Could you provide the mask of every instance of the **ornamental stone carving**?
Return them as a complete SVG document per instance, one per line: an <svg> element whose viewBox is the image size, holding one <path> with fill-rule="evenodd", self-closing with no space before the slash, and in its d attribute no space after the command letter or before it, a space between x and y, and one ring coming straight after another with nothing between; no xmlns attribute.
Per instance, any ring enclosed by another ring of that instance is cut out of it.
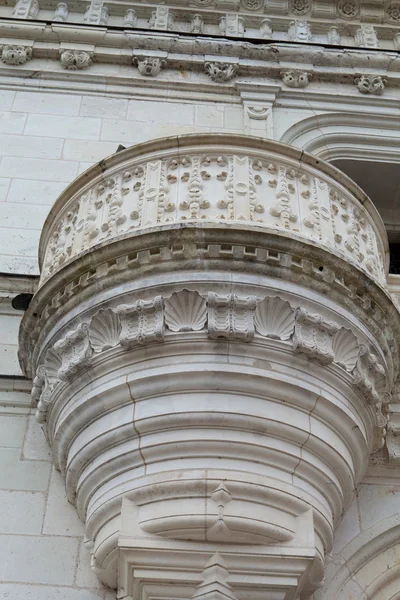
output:
<svg viewBox="0 0 400 600"><path fill-rule="evenodd" d="M104 4L103 0L91 0L90 4L87 6L84 17L84 22L94 25L106 25L108 18L108 9Z"/></svg>
<svg viewBox="0 0 400 600"><path fill-rule="evenodd" d="M174 18L168 7L164 6L158 6L154 12L153 10L149 23L150 29L163 30L168 31L172 29L174 24Z"/></svg>
<svg viewBox="0 0 400 600"><path fill-rule="evenodd" d="M61 2L57 4L57 5L53 19L54 22L66 22L68 17L68 6L65 2Z"/></svg>
<svg viewBox="0 0 400 600"><path fill-rule="evenodd" d="M338 26L331 26L328 30L328 40L329 44L334 45L340 45L341 43L341 37Z"/></svg>
<svg viewBox="0 0 400 600"><path fill-rule="evenodd" d="M204 68L206 73L213 81L218 82L226 82L231 80L237 73L238 69L238 65L230 63L206 62Z"/></svg>
<svg viewBox="0 0 400 600"><path fill-rule="evenodd" d="M55 466L63 473L68 496L85 524L85 539L95 573L122 596L145 600L150 587L154 597L201 598L219 592L232 600L254 597L254 580L257 584L257 597L277 597L277 569L286 575L279 580L279 597L310 597L323 581L325 556L332 546L334 530L351 503L356 485L364 474L372 449L378 449L386 437L388 398L399 369L400 315L385 290L385 258L388 246L383 225L373 205L355 185L332 166L292 147L253 137L207 134L151 141L112 155L80 176L57 200L43 230L40 249L41 281L21 324L20 355L24 371L34 379L32 393L51 448Z"/></svg>
<svg viewBox="0 0 400 600"><path fill-rule="evenodd" d="M79 50L64 50L60 52L60 61L61 65L64 69L71 70L80 70L87 69L92 63L92 59L93 53L85 51Z"/></svg>
<svg viewBox="0 0 400 600"><path fill-rule="evenodd" d="M345 19L353 19L357 17L359 13L359 0L339 0L337 6L338 16L339 16Z"/></svg>
<svg viewBox="0 0 400 600"><path fill-rule="evenodd" d="M311 28L309 22L305 20L297 20L291 22L289 26L288 33L288 37L289 41L304 42L312 41L312 37Z"/></svg>
<svg viewBox="0 0 400 600"><path fill-rule="evenodd" d="M133 28L136 26L137 22L137 18L136 13L134 9L127 9L125 13L124 20L124 26L129 28Z"/></svg>
<svg viewBox="0 0 400 600"><path fill-rule="evenodd" d="M386 7L385 11L385 15L388 20L396 23L400 22L400 3L398 2L392 2Z"/></svg>
<svg viewBox="0 0 400 600"><path fill-rule="evenodd" d="M299 15L304 15L311 11L312 4L311 0L290 0L290 9L294 14Z"/></svg>
<svg viewBox="0 0 400 600"><path fill-rule="evenodd" d="M195 34L199 34L203 32L204 22L203 18L200 14L196 14L192 16L190 31Z"/></svg>
<svg viewBox="0 0 400 600"><path fill-rule="evenodd" d="M371 48L379 48L379 43L377 35L375 29L372 25L362 24L360 28L356 31L355 38L356 46L360 47Z"/></svg>
<svg viewBox="0 0 400 600"><path fill-rule="evenodd" d="M166 61L158 57L148 56L143 56L139 57L133 57L133 65L136 65L141 75L148 77L153 77L157 76L166 65Z"/></svg>
<svg viewBox="0 0 400 600"><path fill-rule="evenodd" d="M38 15L39 11L39 4L38 0L17 0L17 1L12 14L13 18L24 19L36 19Z"/></svg>
<svg viewBox="0 0 400 600"><path fill-rule="evenodd" d="M281 72L282 81L287 87L298 88L305 88L309 83L311 78L311 74L304 71L299 71L290 70Z"/></svg>
<svg viewBox="0 0 400 600"><path fill-rule="evenodd" d="M228 13L220 19L219 28L222 35L230 36L235 37L243 37L244 33L244 22L243 18L236 13Z"/></svg>
<svg viewBox="0 0 400 600"><path fill-rule="evenodd" d="M359 92L363 94L376 94L378 95L382 94L385 88L387 80L381 76L377 75L362 75L354 80L354 84L355 84Z"/></svg>
<svg viewBox="0 0 400 600"><path fill-rule="evenodd" d="M262 38L264 38L268 39L272 37L273 32L272 25L272 21L269 19L263 19L260 26L260 33Z"/></svg>
<svg viewBox="0 0 400 600"><path fill-rule="evenodd" d="M327 322L318 315L309 314L306 310L299 308L296 313L296 317L293 343L295 351L319 362L324 365L331 363L334 359L333 340L334 335L339 331L338 325L332 322Z"/></svg>
<svg viewBox="0 0 400 600"><path fill-rule="evenodd" d="M32 58L32 48L27 46L17 45L5 45L0 47L0 54L2 62L8 65L21 65L25 63Z"/></svg>

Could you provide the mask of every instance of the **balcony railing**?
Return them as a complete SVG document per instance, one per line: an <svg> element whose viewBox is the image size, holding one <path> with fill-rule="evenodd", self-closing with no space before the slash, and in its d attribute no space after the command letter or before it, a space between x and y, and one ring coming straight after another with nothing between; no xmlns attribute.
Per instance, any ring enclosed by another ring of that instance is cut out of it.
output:
<svg viewBox="0 0 400 600"><path fill-rule="evenodd" d="M68 263L89 250L130 234L136 235L154 228L183 223L200 224L205 227L212 223L252 226L258 230L288 236L322 248L344 259L365 272L379 284L385 285L388 251L385 229L377 211L367 196L345 175L333 167L296 149L269 141L241 136L201 134L157 140L129 148L102 161L85 172L66 189L54 206L44 227L40 248L42 283Z"/></svg>

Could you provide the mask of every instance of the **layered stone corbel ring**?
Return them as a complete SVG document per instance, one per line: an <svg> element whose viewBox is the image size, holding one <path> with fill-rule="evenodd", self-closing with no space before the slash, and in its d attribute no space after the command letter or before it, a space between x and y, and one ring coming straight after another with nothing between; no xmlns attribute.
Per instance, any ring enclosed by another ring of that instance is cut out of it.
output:
<svg viewBox="0 0 400 600"><path fill-rule="evenodd" d="M195 598L222 594L232 599L309 597L323 582L325 554L331 549L335 528L348 507L372 453L384 445L390 396L398 372L399 314L386 290L388 246L385 229L373 204L356 185L334 167L296 149L275 142L231 135L193 135L153 141L119 152L91 168L71 184L58 199L44 227L40 244L41 284L24 317L20 335L21 365L34 379L33 394L38 403L38 416L52 448L54 463L64 476L68 496L86 525L86 542L95 572L123 598Z"/></svg>

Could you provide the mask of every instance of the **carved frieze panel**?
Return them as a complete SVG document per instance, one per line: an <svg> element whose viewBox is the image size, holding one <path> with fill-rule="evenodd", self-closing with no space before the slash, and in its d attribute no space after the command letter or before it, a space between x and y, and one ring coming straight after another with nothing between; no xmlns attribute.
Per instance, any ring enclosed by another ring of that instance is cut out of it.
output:
<svg viewBox="0 0 400 600"><path fill-rule="evenodd" d="M125 348L129 348L137 343L141 344L155 341L159 342L163 341L164 333L164 303L161 296L157 296L151 301L145 301L139 300L131 305L122 305L118 306L117 311L121 324L120 344Z"/></svg>
<svg viewBox="0 0 400 600"><path fill-rule="evenodd" d="M208 335L210 339L219 339L238 340L250 342L254 336L254 314L256 306L256 298L252 296L244 298L238 296L234 294L224 295L220 295L210 292L208 295Z"/></svg>
<svg viewBox="0 0 400 600"><path fill-rule="evenodd" d="M359 392L363 395L368 402L375 405L382 401L382 398L386 389L387 381L387 376L385 370L379 361L375 353L366 345L360 345L357 362L353 371L354 385Z"/></svg>
<svg viewBox="0 0 400 600"><path fill-rule="evenodd" d="M324 365L331 363L335 357L333 346L333 337L339 331L339 326L335 323L324 320L320 315L310 314L303 308L298 308L296 314L295 328L293 340L293 346L295 351L319 362Z"/></svg>
<svg viewBox="0 0 400 600"><path fill-rule="evenodd" d="M318 177L287 161L259 154L259 158L231 150L226 153L171 153L163 159L142 159L119 171L115 170L109 178L106 173L80 196L75 196L65 210L54 222L47 246L42 277L43 281L77 254L104 240L110 240L133 229L142 229L156 225L190 220L234 221L288 231L315 241L345 257L382 281L384 264L375 229L368 214L351 195L325 178ZM249 120L268 118L269 108L248 106Z"/></svg>

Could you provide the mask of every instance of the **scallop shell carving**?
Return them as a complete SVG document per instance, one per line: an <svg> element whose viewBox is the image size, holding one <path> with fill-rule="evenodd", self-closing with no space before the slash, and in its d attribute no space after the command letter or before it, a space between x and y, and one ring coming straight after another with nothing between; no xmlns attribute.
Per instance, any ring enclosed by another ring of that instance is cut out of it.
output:
<svg viewBox="0 0 400 600"><path fill-rule="evenodd" d="M59 369L61 368L62 362L61 358L57 352L52 348L47 351L44 362L44 368L47 380L50 387L53 388L60 380L58 373Z"/></svg>
<svg viewBox="0 0 400 600"><path fill-rule="evenodd" d="M263 336L268 337L273 339L288 340L291 336L294 330L295 322L295 313L288 301L284 301L279 297L267 297L258 304L255 313L255 322L256 330Z"/></svg>
<svg viewBox="0 0 400 600"><path fill-rule="evenodd" d="M119 338L121 330L121 327L119 319L112 309L108 308L109 309L101 309L92 317L89 327L89 340L94 352L98 353L116 346L119 344Z"/></svg>
<svg viewBox="0 0 400 600"><path fill-rule="evenodd" d="M357 337L349 330L342 327L335 336L333 342L334 362L341 366L350 372L353 370L357 362L359 351L359 345Z"/></svg>
<svg viewBox="0 0 400 600"><path fill-rule="evenodd" d="M197 292L189 291L184 289L179 292L174 292L171 296L165 303L165 321L169 329L174 332L185 331L200 331L205 325L207 318L206 300L200 296Z"/></svg>

